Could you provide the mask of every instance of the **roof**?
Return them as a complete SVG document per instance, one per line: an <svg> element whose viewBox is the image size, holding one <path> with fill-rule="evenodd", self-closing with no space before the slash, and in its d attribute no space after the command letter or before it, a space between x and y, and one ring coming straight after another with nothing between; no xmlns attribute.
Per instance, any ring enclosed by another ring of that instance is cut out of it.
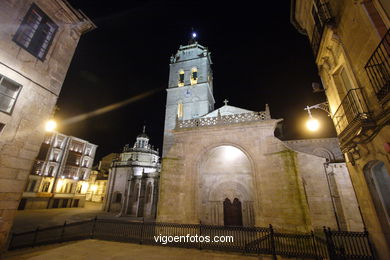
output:
<svg viewBox="0 0 390 260"><path fill-rule="evenodd" d="M202 118L213 117L217 117L219 112L221 116L230 115L247 113L254 112L246 109L243 109L238 107L227 105L225 105L203 116L202 117Z"/></svg>

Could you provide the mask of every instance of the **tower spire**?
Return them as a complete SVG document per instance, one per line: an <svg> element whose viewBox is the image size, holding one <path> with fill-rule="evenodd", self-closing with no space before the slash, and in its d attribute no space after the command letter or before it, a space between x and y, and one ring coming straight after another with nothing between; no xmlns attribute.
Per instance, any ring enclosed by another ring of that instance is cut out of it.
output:
<svg viewBox="0 0 390 260"><path fill-rule="evenodd" d="M146 127L147 126L143 125L143 132L141 133L145 133L145 129Z"/></svg>

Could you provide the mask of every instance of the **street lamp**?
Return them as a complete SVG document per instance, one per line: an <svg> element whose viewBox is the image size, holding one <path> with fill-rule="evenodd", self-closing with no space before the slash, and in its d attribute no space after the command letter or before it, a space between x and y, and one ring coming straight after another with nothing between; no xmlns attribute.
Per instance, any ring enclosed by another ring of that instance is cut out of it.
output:
<svg viewBox="0 0 390 260"><path fill-rule="evenodd" d="M306 128L307 126L308 130L313 132L318 130L320 126L320 124L318 120L312 116L310 109L320 109L326 112L330 117L329 107L327 102L323 102L323 103L318 104L308 107L310 106L305 106L307 107L303 110L307 110L309 117L309 118L306 123Z"/></svg>
<svg viewBox="0 0 390 260"><path fill-rule="evenodd" d="M54 119L50 119L50 120L46 122L45 129L48 132L52 132L57 128L57 124L55 120Z"/></svg>

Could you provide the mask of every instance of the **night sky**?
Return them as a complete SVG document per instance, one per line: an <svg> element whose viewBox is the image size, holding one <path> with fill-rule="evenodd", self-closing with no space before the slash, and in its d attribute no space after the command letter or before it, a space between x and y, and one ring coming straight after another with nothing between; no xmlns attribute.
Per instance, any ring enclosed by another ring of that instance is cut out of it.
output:
<svg viewBox="0 0 390 260"><path fill-rule="evenodd" d="M130 142L132 146L144 123L153 145L162 148L163 131L170 56L176 52L180 45L187 44L193 28L198 34L198 42L210 49L213 64L215 108L222 106L226 97L230 105L256 111L262 111L267 102L270 106L272 118L284 118L284 139L329 137L335 135L331 121L323 111L314 111L313 115L321 120L323 129L317 133L310 133L303 127L308 113L302 109L306 106L325 101L324 93L312 93L311 82L320 82L307 36L300 35L290 22L290 1L263 1L260 6L244 1L236 1L236 5L216 1L128 1L68 0L77 9L81 9L99 28L82 36L75 53L58 101L59 110L55 116L60 121L117 102L156 88L161 88L160 92L114 111L80 122L58 127L60 132L85 139L99 146L94 163L108 153L121 151L124 145Z"/></svg>

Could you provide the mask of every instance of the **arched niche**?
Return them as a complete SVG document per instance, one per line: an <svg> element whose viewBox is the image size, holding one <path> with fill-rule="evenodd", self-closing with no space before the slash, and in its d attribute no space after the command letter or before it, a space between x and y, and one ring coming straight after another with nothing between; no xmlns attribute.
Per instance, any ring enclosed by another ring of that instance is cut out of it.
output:
<svg viewBox="0 0 390 260"><path fill-rule="evenodd" d="M245 153L240 149L231 145L221 145L212 148L203 154L200 162L198 187L199 201L199 213L200 219L204 224L219 225L224 225L224 201L228 199L233 202L236 198L241 202L242 216L242 224L245 226L252 226L254 223L253 200L253 177L251 164L249 159Z"/></svg>

